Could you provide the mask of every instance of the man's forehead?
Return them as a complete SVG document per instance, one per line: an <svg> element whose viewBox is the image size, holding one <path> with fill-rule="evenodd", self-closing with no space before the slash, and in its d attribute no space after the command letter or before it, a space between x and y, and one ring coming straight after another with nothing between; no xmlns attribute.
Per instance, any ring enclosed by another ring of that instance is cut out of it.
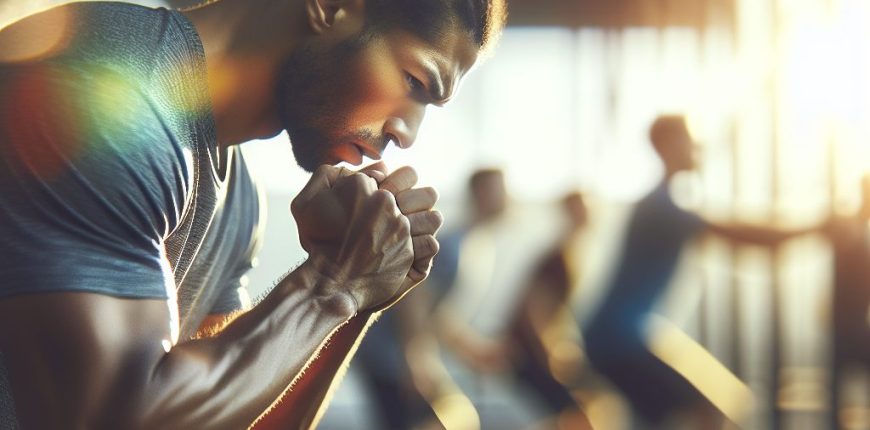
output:
<svg viewBox="0 0 870 430"><path fill-rule="evenodd" d="M474 40L471 33L458 24L454 23L446 27L444 33L435 41L429 43L440 55L445 67L451 62L457 70L461 70L464 73L471 69L476 61L480 53L480 47Z"/></svg>
<svg viewBox="0 0 870 430"><path fill-rule="evenodd" d="M459 30L455 25L452 30L444 31L441 36L435 40L425 40L409 31L400 31L401 39L409 45L405 47L414 50L422 65L433 73L438 80L444 87L444 96L448 100L455 91L462 77L471 70L478 58L480 49L468 32Z"/></svg>

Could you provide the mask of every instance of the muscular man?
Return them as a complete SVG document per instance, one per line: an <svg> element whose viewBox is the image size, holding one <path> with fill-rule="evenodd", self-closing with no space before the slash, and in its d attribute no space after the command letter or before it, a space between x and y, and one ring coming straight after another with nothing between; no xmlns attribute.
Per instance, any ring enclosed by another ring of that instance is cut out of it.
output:
<svg viewBox="0 0 870 430"><path fill-rule="evenodd" d="M340 369L371 320L425 278L438 245L433 235L441 223L432 189L413 189L417 178L411 168L387 174L379 164L358 173L321 164L361 163L363 154L377 159L389 141L404 149L412 144L427 105L447 103L461 79L503 26L503 4L496 0L225 0L183 12L114 3L72 3L24 19L0 31L0 368L0 428L235 429L248 427L272 405L276 406L258 425L279 428L313 427ZM255 252L259 213L258 195L237 145L252 139L273 136L287 129L298 164L315 174L292 203L307 261L292 271L260 303L223 327L226 315L242 307L240 279Z"/></svg>

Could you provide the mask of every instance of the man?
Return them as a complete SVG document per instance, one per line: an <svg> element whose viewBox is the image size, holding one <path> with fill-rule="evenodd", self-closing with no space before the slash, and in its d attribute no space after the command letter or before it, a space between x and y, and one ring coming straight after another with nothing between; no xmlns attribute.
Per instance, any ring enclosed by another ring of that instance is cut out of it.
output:
<svg viewBox="0 0 870 430"><path fill-rule="evenodd" d="M580 404L567 387L555 376L550 364L557 346L573 346L568 327L574 328L570 314L570 302L576 280L574 275L578 239L587 223L587 210L582 194L571 191L560 200L560 208L567 222L558 240L544 255L532 270L522 292L522 297L511 316L511 322L503 341L509 366L520 382L539 398L549 413L549 418L558 418L557 422L562 423L561 428L592 428L581 411ZM566 360L572 365L577 365L579 360Z"/></svg>
<svg viewBox="0 0 870 430"><path fill-rule="evenodd" d="M830 238L833 251L834 263L831 317L831 371L829 391L831 398L830 420L829 424L831 429L845 428L839 417L843 406L841 394L843 377L849 367L853 365L866 368L870 365L870 349L867 344L870 339L870 324L868 324L868 311L870 311L870 233L868 223L870 219L870 175L862 177L860 205L857 211L849 216L832 216L825 232Z"/></svg>
<svg viewBox="0 0 870 430"><path fill-rule="evenodd" d="M492 354L498 347L498 343L481 334L469 321L475 315L485 314L477 308L484 299L472 296L475 300L470 300L456 287L488 292L493 286L492 273L496 267L498 248L495 240L509 211L509 196L504 172L497 168L482 168L473 172L468 181L468 194L469 210L467 221L442 236L439 254L432 275L427 281L427 293L431 296L427 307L433 310L432 317L437 336L456 355L468 363L482 368L498 366L503 361L500 353ZM466 263L479 258L488 263L479 265ZM474 310L467 309L470 305Z"/></svg>
<svg viewBox="0 0 870 430"><path fill-rule="evenodd" d="M19 21L0 32L0 324L0 428L246 428L275 403L277 407L259 425L280 428L313 427L337 375L370 321L425 278L438 245L433 236L441 222L433 189L412 189L417 179L411 168L387 174L379 164L358 173L319 164L360 163L364 154L377 159L390 140L404 149L412 144L426 106L448 102L460 80L499 31L505 18L499 1L339 0L225 0L184 12L114 3L80 3L58 7ZM288 130L298 164L315 174L291 205L308 259L287 275L261 303L224 326L228 314L241 307L239 279L255 252L258 215L257 194L236 144L276 134Z"/></svg>
<svg viewBox="0 0 870 430"><path fill-rule="evenodd" d="M723 417L703 394L679 373L661 360L646 347L645 328L655 305L665 292L675 271L684 246L705 231L733 240L761 245L772 246L806 230L790 232L758 227L716 224L679 207L674 202L669 191L670 182L678 173L692 170L695 165L692 153L693 142L683 116L660 116L650 127L650 140L665 167L664 177L655 189L638 203L630 219L621 256L602 303L588 324L584 334L589 359L598 370L619 388L644 421L645 426L658 425L662 428L674 428L671 420L677 417L695 422L695 428L714 428Z"/></svg>
<svg viewBox="0 0 870 430"><path fill-rule="evenodd" d="M440 354L433 327L452 326L458 322L454 316L436 322L432 317L432 311L445 295L456 277L461 242L468 231L498 217L506 209L507 201L503 172L495 169L482 169L474 172L469 181L471 219L467 225L441 236L438 258L424 288L411 294L391 313L383 317L368 333L358 350L354 364L360 372L366 389L371 396L379 420L384 427L394 429L425 428L433 423L448 428L479 428L480 424L475 408L452 379L440 359ZM459 348L466 352L476 345L466 344ZM436 404L448 404L452 407L432 408Z"/></svg>

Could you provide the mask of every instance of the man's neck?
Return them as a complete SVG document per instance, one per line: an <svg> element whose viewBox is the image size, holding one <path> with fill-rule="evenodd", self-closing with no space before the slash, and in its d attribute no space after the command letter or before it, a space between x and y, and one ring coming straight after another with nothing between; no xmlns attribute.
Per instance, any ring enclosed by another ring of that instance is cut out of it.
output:
<svg viewBox="0 0 870 430"><path fill-rule="evenodd" d="M269 137L280 132L280 126L274 111L274 92L276 73L281 61L297 44L300 37L298 30L303 22L290 1L272 2L260 0L222 0L184 11L185 16L193 23L201 39L205 53L208 77L208 85L217 132L219 146L226 147L258 138Z"/></svg>

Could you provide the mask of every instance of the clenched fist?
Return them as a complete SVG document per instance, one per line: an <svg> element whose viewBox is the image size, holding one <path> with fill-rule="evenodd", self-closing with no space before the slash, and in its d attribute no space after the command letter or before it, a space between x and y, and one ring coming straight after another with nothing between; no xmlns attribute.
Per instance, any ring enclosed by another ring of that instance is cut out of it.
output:
<svg viewBox="0 0 870 430"><path fill-rule="evenodd" d="M351 297L358 311L378 309L390 304L403 294L407 277L415 260L410 220L400 211L395 195L389 191L378 189L377 174L368 175L330 166L321 166L293 202L291 209L298 226L302 246L309 254L308 264L321 275L325 294L344 294Z"/></svg>
<svg viewBox="0 0 870 430"><path fill-rule="evenodd" d="M435 237L443 222L443 218L440 212L433 210L438 198L437 192L431 187L414 188L418 180L418 176L412 167L403 167L388 175L385 166L380 162L365 169L366 173L374 178L385 177L379 181L379 189L388 191L396 197L397 204L401 212L409 219L414 253L414 261L398 294L392 301L384 304L382 308L391 306L414 287L426 279L429 273L432 261L439 249L439 244Z"/></svg>

